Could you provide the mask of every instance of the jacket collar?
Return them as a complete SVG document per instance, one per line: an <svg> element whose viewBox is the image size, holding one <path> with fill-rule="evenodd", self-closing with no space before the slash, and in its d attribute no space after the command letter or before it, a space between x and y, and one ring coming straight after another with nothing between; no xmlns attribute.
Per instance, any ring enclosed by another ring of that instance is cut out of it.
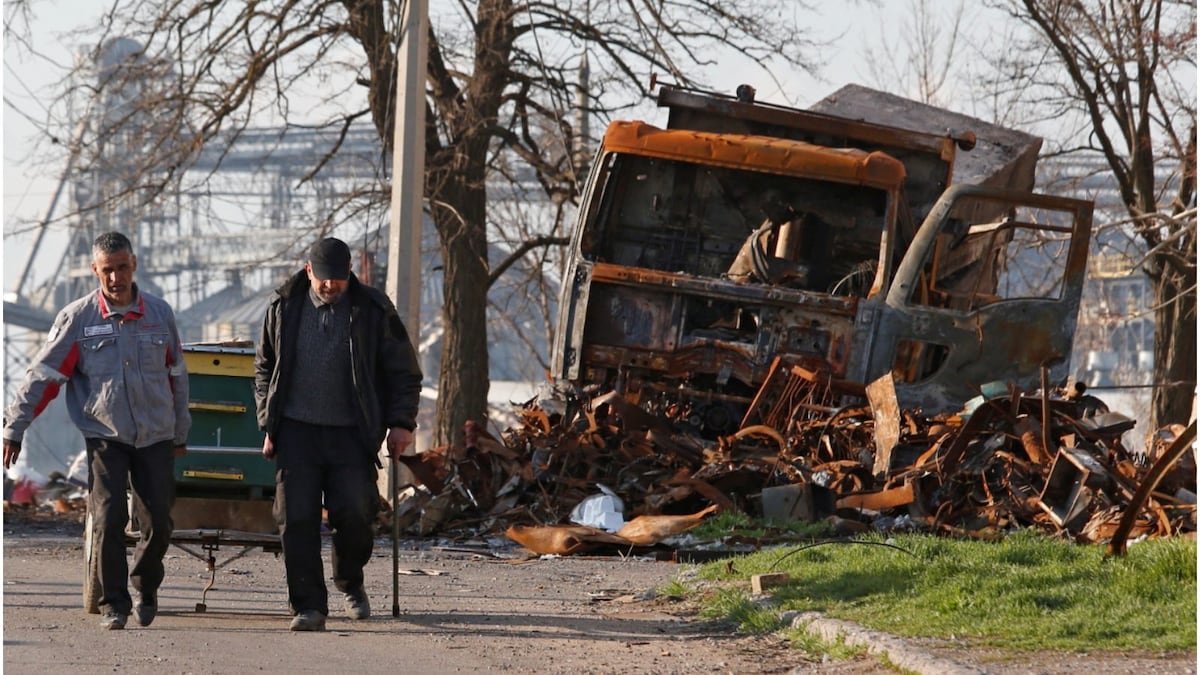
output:
<svg viewBox="0 0 1200 675"><path fill-rule="evenodd" d="M115 316L120 316L126 319L140 319L145 315L144 298L140 293L135 282L132 286L136 301L133 308L126 311L123 315L119 315L111 309L107 299L101 290L97 289L97 294L100 314L106 319L112 318Z"/></svg>

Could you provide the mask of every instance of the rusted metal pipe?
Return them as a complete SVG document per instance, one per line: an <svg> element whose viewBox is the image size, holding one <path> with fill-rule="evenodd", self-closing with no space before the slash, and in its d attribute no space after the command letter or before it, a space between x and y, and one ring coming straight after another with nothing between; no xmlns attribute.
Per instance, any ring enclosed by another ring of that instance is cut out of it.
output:
<svg viewBox="0 0 1200 675"><path fill-rule="evenodd" d="M1130 504L1126 509L1107 547L1107 556L1124 555L1126 551L1126 540L1136 520L1155 488L1168 471L1183 455L1190 447L1196 438L1197 428L1196 420L1193 421L1156 462L1147 474L1145 479L1139 486Z"/></svg>

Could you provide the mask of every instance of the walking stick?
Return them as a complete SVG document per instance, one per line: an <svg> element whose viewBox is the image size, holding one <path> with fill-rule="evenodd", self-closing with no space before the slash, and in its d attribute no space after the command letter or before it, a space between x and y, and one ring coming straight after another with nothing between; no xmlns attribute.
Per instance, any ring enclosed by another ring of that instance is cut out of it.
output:
<svg viewBox="0 0 1200 675"><path fill-rule="evenodd" d="M397 461L396 457L390 457L390 486L392 510L392 556L393 560L392 571L393 592L392 615L395 618L399 616L398 581L399 520L397 512L398 500L398 476Z"/></svg>

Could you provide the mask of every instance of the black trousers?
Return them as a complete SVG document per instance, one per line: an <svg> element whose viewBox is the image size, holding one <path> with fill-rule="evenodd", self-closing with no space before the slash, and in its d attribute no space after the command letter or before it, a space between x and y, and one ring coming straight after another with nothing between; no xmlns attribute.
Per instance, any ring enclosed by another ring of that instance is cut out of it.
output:
<svg viewBox="0 0 1200 675"><path fill-rule="evenodd" d="M98 553L98 573L102 591L100 609L130 614L132 603L126 579L127 574L134 588L141 591L156 591L164 579L163 558L169 547L173 526L170 514L175 495L173 443L169 440L141 448L105 439L85 439L89 462L89 489L88 508L92 516L92 541ZM130 517L125 493L131 487L135 522L142 537L135 549L133 570L129 572L125 542L125 530Z"/></svg>
<svg viewBox="0 0 1200 675"><path fill-rule="evenodd" d="M329 524L333 531L331 555L335 588L344 593L356 592L363 587L363 568L370 559L374 542L374 520L379 507L374 454L378 449L366 449L356 427L334 427L308 424L285 418L274 440L277 466L274 514L279 527L288 588L289 604L293 613L315 610L328 614L328 593L324 579L321 546L322 503L328 512Z"/></svg>

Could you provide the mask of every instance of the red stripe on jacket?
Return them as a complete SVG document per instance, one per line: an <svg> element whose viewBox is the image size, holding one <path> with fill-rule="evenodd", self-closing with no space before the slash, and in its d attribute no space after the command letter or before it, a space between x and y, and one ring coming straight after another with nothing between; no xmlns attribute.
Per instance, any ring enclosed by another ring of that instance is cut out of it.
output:
<svg viewBox="0 0 1200 675"><path fill-rule="evenodd" d="M68 378L72 375L78 362L80 353L78 344L74 344L63 362L57 369L61 374ZM52 382L48 384L41 399L34 408L33 415L35 419L57 395L60 389L60 384Z"/></svg>

